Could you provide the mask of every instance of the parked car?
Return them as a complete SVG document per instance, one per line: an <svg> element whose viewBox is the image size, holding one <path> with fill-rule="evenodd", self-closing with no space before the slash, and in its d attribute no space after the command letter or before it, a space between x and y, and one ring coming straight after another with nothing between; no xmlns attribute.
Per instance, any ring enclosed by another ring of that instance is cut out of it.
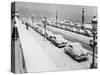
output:
<svg viewBox="0 0 100 75"><path fill-rule="evenodd" d="M57 27L61 29L63 29L63 25L61 24L57 24Z"/></svg>
<svg viewBox="0 0 100 75"><path fill-rule="evenodd" d="M39 27L40 26L36 25L31 26L34 28L32 29L36 29L35 30L39 28Z"/></svg>
<svg viewBox="0 0 100 75"><path fill-rule="evenodd" d="M51 31L47 31L47 38L50 42L53 36L54 38L55 34L54 35Z"/></svg>
<svg viewBox="0 0 100 75"><path fill-rule="evenodd" d="M45 36L45 32L44 28L41 28L40 35Z"/></svg>
<svg viewBox="0 0 100 75"><path fill-rule="evenodd" d="M66 30L72 31L72 27L71 26L67 26Z"/></svg>
<svg viewBox="0 0 100 75"><path fill-rule="evenodd" d="M35 29L38 33L41 33L42 32L42 28L40 27L39 27Z"/></svg>
<svg viewBox="0 0 100 75"><path fill-rule="evenodd" d="M85 30L85 34L88 36L92 37L93 35L91 31L89 30Z"/></svg>
<svg viewBox="0 0 100 75"><path fill-rule="evenodd" d="M85 34L85 31L84 30L80 28L79 31L80 34Z"/></svg>
<svg viewBox="0 0 100 75"><path fill-rule="evenodd" d="M65 47L68 42L68 41L63 38L63 36L59 35L55 35L55 36L51 38L51 42L56 46L60 48Z"/></svg>
<svg viewBox="0 0 100 75"><path fill-rule="evenodd" d="M52 36L53 36L53 33L49 31L46 29L46 32L45 29L42 29L41 33L43 37L44 36L46 35L47 37Z"/></svg>
<svg viewBox="0 0 100 75"><path fill-rule="evenodd" d="M63 24L62 28L65 29L65 26Z"/></svg>
<svg viewBox="0 0 100 75"><path fill-rule="evenodd" d="M77 61L80 61L78 62L83 61L84 61L88 59L88 54L87 50L83 48L81 44L77 42L73 42L75 43L70 43L65 46L67 47L64 47L64 49L65 53L66 53L70 56Z"/></svg>
<svg viewBox="0 0 100 75"><path fill-rule="evenodd" d="M74 32L78 33L79 32L77 28L73 27L72 30Z"/></svg>

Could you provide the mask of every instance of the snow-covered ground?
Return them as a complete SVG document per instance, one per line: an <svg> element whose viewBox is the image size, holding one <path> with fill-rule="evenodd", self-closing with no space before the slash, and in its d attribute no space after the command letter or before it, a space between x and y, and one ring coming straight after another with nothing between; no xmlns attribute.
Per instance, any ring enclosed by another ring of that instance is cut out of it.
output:
<svg viewBox="0 0 100 75"><path fill-rule="evenodd" d="M26 66L27 73L28 72L34 72L49 71L67 70L72 70L85 69L89 69L91 61L91 59L92 59L90 55L89 56L89 60L84 62L78 63L78 62L74 60L66 54L64 53L64 49L62 49L64 48L60 49L56 47L49 41L45 39L41 35L36 32L35 32L30 26L28 30L26 30L26 26L19 21L19 23L17 25L19 33L21 45L22 45L23 52L25 60ZM68 35L69 36L73 38L77 39L86 43L88 43L88 41L90 38L74 33L66 32ZM65 33L64 31L60 29L61 32Z"/></svg>
<svg viewBox="0 0 100 75"><path fill-rule="evenodd" d="M31 32L27 31L24 24L20 24L18 27L18 29L19 33L22 46L24 56L26 65L27 72L35 72L46 71L50 71L57 70L57 67L56 66L48 56L43 52L41 47L39 46L37 42L34 38L30 33Z"/></svg>
<svg viewBox="0 0 100 75"><path fill-rule="evenodd" d="M86 69L86 67L84 67L75 61L67 55L65 54L63 49L60 49L56 47L49 41L45 39L33 30L30 28L30 30L29 30L34 38L35 38L36 41L40 41L38 43L41 47L42 49L45 53L46 54L49 56L56 65L59 71L60 70L71 70L82 69Z"/></svg>
<svg viewBox="0 0 100 75"><path fill-rule="evenodd" d="M48 41L46 40L44 40L44 38L30 28L31 29L27 30L26 29L24 24L20 24L19 26L18 24L18 29L20 37L20 43L21 41L24 56L26 65L26 68L27 72L37 72L46 71L50 71L65 70L80 69L85 69L85 67L84 67L75 61L70 58L70 57L63 53L63 50L61 50L57 48Z"/></svg>

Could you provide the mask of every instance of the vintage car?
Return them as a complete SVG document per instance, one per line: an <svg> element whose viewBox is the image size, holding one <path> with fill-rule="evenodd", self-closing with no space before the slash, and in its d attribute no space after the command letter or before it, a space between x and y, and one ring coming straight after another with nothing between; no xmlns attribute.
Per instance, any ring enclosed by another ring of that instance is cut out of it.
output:
<svg viewBox="0 0 100 75"><path fill-rule="evenodd" d="M43 28L42 27L40 33L39 31L40 35L45 36L45 29Z"/></svg>
<svg viewBox="0 0 100 75"><path fill-rule="evenodd" d="M53 35L54 34L46 29L45 31L44 27L41 31L41 35L44 36L46 35L48 38L51 34L52 37Z"/></svg>
<svg viewBox="0 0 100 75"><path fill-rule="evenodd" d="M87 50L83 48L81 44L77 42L73 42L75 43L69 43L65 46L67 47L64 47L64 52L68 54L70 56L77 61L80 61L78 62L83 61L84 61L88 59L88 51Z"/></svg>
<svg viewBox="0 0 100 75"><path fill-rule="evenodd" d="M85 30L85 34L88 36L92 37L93 35L91 31L89 30Z"/></svg>
<svg viewBox="0 0 100 75"><path fill-rule="evenodd" d="M80 31L76 28L74 27L73 26L72 31L78 33Z"/></svg>
<svg viewBox="0 0 100 75"><path fill-rule="evenodd" d="M68 41L63 38L64 37L60 35L56 35L54 36L50 39L53 44L59 48L61 48L65 47L68 42Z"/></svg>
<svg viewBox="0 0 100 75"><path fill-rule="evenodd" d="M39 28L39 26L37 25L32 25L32 27L33 29L38 30Z"/></svg>
<svg viewBox="0 0 100 75"><path fill-rule="evenodd" d="M67 26L66 29L66 30L71 31L72 31L72 27L71 26Z"/></svg>
<svg viewBox="0 0 100 75"><path fill-rule="evenodd" d="M51 40L55 35L56 34L54 34L50 31L46 31L47 35L47 38L50 42Z"/></svg>
<svg viewBox="0 0 100 75"><path fill-rule="evenodd" d="M85 34L85 31L84 30L80 28L79 31L80 34Z"/></svg>
<svg viewBox="0 0 100 75"><path fill-rule="evenodd" d="M42 32L42 28L40 27L39 27L35 29L38 33L41 33Z"/></svg>

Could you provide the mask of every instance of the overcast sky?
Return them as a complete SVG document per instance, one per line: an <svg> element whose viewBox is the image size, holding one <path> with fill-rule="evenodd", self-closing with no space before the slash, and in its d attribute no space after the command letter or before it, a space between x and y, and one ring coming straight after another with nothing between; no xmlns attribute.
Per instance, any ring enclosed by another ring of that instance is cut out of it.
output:
<svg viewBox="0 0 100 75"><path fill-rule="evenodd" d="M19 13L21 10L21 15L24 15L22 14L27 15L32 15L33 14L38 15L45 16L45 15L49 17L55 17L56 11L58 12L58 16L59 18L63 18L70 19L74 21L81 21L82 8L85 8L85 19L88 23L89 22L95 14L97 17L97 7L91 6L84 6L74 5L70 5L64 4L66 5L58 4L52 4L38 3L24 2L16 2L16 6L19 10Z"/></svg>

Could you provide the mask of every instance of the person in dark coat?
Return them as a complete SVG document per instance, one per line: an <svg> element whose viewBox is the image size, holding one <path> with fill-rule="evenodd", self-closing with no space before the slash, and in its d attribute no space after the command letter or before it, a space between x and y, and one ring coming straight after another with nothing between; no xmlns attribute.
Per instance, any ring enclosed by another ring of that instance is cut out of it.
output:
<svg viewBox="0 0 100 75"><path fill-rule="evenodd" d="M12 39L17 40L19 37L18 30L16 26L14 26L13 29L12 35ZM16 22L13 23L16 24Z"/></svg>

